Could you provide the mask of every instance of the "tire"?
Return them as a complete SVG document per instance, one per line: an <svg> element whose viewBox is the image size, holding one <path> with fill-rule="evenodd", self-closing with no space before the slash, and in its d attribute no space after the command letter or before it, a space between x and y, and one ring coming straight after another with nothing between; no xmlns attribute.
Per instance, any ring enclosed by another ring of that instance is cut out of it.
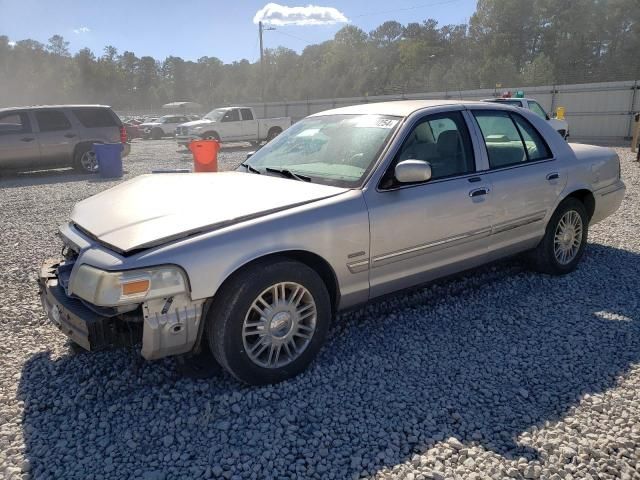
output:
<svg viewBox="0 0 640 480"><path fill-rule="evenodd" d="M219 135L215 132L206 132L200 137L204 140L215 140L219 142L221 140L220 139Z"/></svg>
<svg viewBox="0 0 640 480"><path fill-rule="evenodd" d="M164 132L162 129L158 128L154 128L151 133L151 138L154 140L160 140L164 136Z"/></svg>
<svg viewBox="0 0 640 480"><path fill-rule="evenodd" d="M530 259L535 270L552 275L562 275L572 272L576 268L582 257L587 242L589 218L584 204L575 198L569 197L561 202L552 216L546 228L545 235L537 247L531 253ZM570 226L569 230L564 230L567 236L561 236L563 230L561 224ZM576 231L579 224L580 232ZM556 235L560 236L556 242Z"/></svg>
<svg viewBox="0 0 640 480"><path fill-rule="evenodd" d="M292 260L276 258L256 264L233 275L221 288L207 316L205 334L212 352L218 362L238 380L253 385L276 383L293 377L306 369L317 354L324 342L331 320L331 302L326 286L318 274L306 265ZM264 316L259 315L253 305L262 305ZM265 308L258 298L270 304L272 308Z"/></svg>
<svg viewBox="0 0 640 480"><path fill-rule="evenodd" d="M283 131L279 128L275 127L270 129L267 136L267 142L271 141L272 140L278 136Z"/></svg>
<svg viewBox="0 0 640 480"><path fill-rule="evenodd" d="M97 160L93 151L91 145L81 145L76 148L74 155L73 164L74 169L82 173L98 173L98 167Z"/></svg>

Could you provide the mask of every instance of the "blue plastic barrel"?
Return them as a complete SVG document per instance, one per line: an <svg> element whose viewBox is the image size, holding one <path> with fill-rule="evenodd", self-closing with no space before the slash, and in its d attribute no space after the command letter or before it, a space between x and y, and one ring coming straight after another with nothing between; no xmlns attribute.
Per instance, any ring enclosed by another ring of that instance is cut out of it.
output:
<svg viewBox="0 0 640 480"><path fill-rule="evenodd" d="M101 176L107 178L118 178L123 176L123 170L122 155L123 147L122 143L115 143L111 144L93 144L93 149L95 153L98 166L98 171Z"/></svg>

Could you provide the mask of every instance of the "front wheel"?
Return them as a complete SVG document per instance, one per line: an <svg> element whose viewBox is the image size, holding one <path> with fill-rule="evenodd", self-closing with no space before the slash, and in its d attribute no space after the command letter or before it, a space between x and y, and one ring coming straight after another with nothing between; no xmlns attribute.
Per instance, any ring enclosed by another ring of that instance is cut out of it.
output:
<svg viewBox="0 0 640 480"><path fill-rule="evenodd" d="M248 384L257 385L279 382L292 377L303 371L315 357L323 344L331 319L330 298L323 280L314 270L302 263L285 259L257 264L235 275L223 286L207 316L207 338L212 352L219 363L238 379Z"/></svg>
<svg viewBox="0 0 640 480"><path fill-rule="evenodd" d="M153 140L160 140L164 136L164 132L162 129L158 128L154 128L151 133L151 136Z"/></svg>
<svg viewBox="0 0 640 480"><path fill-rule="evenodd" d="M586 245L588 233L588 223L589 219L584 204L575 198L567 198L561 202L548 223L544 237L536 248L531 254L534 268L541 272L556 275L568 274L576 268L582 257Z"/></svg>

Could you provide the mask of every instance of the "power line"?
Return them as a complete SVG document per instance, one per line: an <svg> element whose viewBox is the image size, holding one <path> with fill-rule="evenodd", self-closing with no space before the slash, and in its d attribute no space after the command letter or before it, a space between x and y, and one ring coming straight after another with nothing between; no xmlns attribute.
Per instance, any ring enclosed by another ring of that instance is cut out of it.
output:
<svg viewBox="0 0 640 480"><path fill-rule="evenodd" d="M279 34L293 38L304 42L309 45L313 44L315 42L310 41L292 34L286 33L280 30L276 29L275 32Z"/></svg>
<svg viewBox="0 0 640 480"><path fill-rule="evenodd" d="M427 4L416 5L403 8L396 9L384 11L373 12L357 15L350 16L352 18L359 18L367 16L381 15L419 9L428 7L448 4L455 3L462 0L445 0L438 2L434 2Z"/></svg>

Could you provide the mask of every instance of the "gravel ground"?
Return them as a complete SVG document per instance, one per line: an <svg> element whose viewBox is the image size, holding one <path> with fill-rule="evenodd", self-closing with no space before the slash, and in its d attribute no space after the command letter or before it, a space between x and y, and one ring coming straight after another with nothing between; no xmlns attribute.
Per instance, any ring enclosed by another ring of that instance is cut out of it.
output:
<svg viewBox="0 0 640 480"><path fill-rule="evenodd" d="M580 268L562 279L529 273L517 260L510 260L339 316L317 361L301 376L278 385L258 388L241 385L224 373L207 380L181 378L172 359L145 364L133 350L75 354L61 334L44 320L34 280L41 260L59 253L60 245L54 235L75 202L116 184L63 171L24 174L0 180L1 229L0 256L6 263L0 274L0 455L0 478L112 479L239 478L398 478L409 479L479 478L520 478L573 479L640 478L640 311L638 287L640 264L640 166L627 150L619 149L628 193L620 212L590 230L590 243ZM176 151L173 141L135 142L125 165L126 179L158 168L189 167L190 154ZM223 150L220 166L229 169L244 159L248 147Z"/></svg>

